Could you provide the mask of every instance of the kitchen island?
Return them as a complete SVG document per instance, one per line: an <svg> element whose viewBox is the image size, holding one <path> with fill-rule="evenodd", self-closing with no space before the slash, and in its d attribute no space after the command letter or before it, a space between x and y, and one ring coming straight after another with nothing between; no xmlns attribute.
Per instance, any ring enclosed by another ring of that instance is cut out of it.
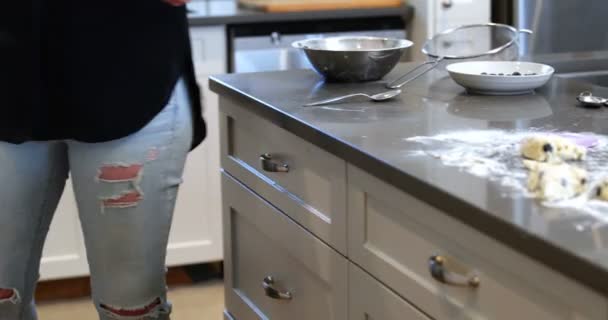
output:
<svg viewBox="0 0 608 320"><path fill-rule="evenodd" d="M321 108L303 108L305 103L347 93L382 91L384 82L357 84L324 83L315 72L301 70L285 72L212 76L209 87L220 95L220 117L223 173L227 316L238 320L259 319L517 319L608 319L608 252L605 239L608 234L607 219L572 210L549 208L498 183L447 165L434 157L415 154L421 146L407 138L464 130L553 130L607 134L608 111L578 108L573 97L590 87L584 83L557 77L533 95L506 97L470 96L450 79L445 71L436 70L409 85L398 99L382 103L353 102ZM385 78L393 79L413 66L404 63Z"/></svg>

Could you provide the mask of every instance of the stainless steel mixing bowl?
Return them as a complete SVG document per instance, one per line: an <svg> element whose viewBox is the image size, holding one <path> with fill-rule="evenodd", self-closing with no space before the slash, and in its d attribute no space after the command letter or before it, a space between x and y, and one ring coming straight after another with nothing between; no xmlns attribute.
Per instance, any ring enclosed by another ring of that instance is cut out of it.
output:
<svg viewBox="0 0 608 320"><path fill-rule="evenodd" d="M318 38L299 41L293 43L293 47L303 50L314 69L328 80L347 82L370 81L381 79L394 68L407 48L414 44L409 40L371 37L335 37L331 38Z"/></svg>

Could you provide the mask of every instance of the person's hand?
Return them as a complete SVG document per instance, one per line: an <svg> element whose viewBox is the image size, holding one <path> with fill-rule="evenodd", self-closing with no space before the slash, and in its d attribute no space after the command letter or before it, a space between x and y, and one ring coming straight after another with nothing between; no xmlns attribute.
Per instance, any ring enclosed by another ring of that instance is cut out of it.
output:
<svg viewBox="0 0 608 320"><path fill-rule="evenodd" d="M192 0L161 0L171 5L176 6L181 6L186 4Z"/></svg>

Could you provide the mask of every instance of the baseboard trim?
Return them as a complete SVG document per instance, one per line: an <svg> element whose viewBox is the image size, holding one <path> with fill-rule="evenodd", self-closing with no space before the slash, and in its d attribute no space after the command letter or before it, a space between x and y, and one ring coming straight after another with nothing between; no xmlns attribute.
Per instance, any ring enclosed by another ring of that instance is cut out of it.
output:
<svg viewBox="0 0 608 320"><path fill-rule="evenodd" d="M77 278L43 281L39 282L36 291L36 301L48 301L70 299L76 299L90 297L91 293L90 276ZM167 284L170 288L176 286L189 285L197 282L197 278L191 275L191 270L192 266L169 267L167 274ZM210 270L210 272L221 272L221 263L206 264L204 268L198 268L202 270ZM220 277L221 273L216 275L210 275L206 278Z"/></svg>

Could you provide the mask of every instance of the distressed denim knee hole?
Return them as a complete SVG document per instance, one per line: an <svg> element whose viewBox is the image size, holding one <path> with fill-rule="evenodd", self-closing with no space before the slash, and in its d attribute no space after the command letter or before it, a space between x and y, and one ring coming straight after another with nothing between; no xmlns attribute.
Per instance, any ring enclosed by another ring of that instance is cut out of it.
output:
<svg viewBox="0 0 608 320"><path fill-rule="evenodd" d="M137 190L130 190L122 192L124 193L115 196L109 197L103 197L100 199L102 204L102 208L126 208L133 207L137 206L142 199L143 199L143 195L141 191Z"/></svg>
<svg viewBox="0 0 608 320"><path fill-rule="evenodd" d="M100 167L95 178L97 182L113 184L122 183L127 183L123 192L109 196L99 197L100 200L102 213L109 208L113 208L117 209L135 207L143 200L143 193L140 187L140 183L143 173L144 166L140 163L115 163L111 164L105 164Z"/></svg>
<svg viewBox="0 0 608 320"><path fill-rule="evenodd" d="M124 307L112 306L102 303L99 305L100 309L104 311L108 317L120 320L135 319L139 320L158 319L161 314L166 314L170 313L166 310L165 311L163 302L161 298L156 298L150 303L142 306L130 307L126 308Z"/></svg>
<svg viewBox="0 0 608 320"><path fill-rule="evenodd" d="M7 303L17 304L20 303L20 297L18 291L15 289L8 289L0 288L0 304Z"/></svg>
<svg viewBox="0 0 608 320"><path fill-rule="evenodd" d="M124 182L135 181L139 180L143 171L143 164L139 163L130 164L124 163L104 164L98 171L96 178L99 181L111 183Z"/></svg>

